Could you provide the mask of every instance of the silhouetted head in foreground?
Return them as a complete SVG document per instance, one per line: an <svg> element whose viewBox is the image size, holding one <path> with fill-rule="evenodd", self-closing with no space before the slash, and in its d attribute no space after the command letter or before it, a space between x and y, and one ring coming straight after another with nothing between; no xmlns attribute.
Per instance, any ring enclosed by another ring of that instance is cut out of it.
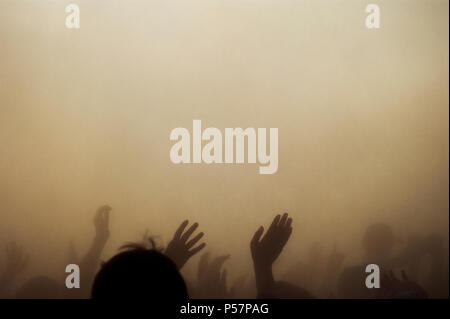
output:
<svg viewBox="0 0 450 319"><path fill-rule="evenodd" d="M122 252L116 255L103 265L96 277L92 289L92 299L143 299L151 303L160 300L168 300L175 301L186 300L188 296L186 285L175 264L167 257L161 253L153 249L146 249L142 247L135 247L134 249Z"/></svg>

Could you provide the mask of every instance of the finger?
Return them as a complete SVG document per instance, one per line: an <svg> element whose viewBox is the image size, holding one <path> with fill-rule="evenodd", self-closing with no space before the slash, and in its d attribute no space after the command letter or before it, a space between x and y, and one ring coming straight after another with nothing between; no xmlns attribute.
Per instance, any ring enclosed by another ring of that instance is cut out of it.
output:
<svg viewBox="0 0 450 319"><path fill-rule="evenodd" d="M285 227L285 226L288 216L287 212L286 214L285 212L282 216L280 221L279 224L280 227Z"/></svg>
<svg viewBox="0 0 450 319"><path fill-rule="evenodd" d="M203 237L204 233L202 232L200 233L193 238L193 239L186 243L187 250L188 249L190 249L192 247Z"/></svg>
<svg viewBox="0 0 450 319"><path fill-rule="evenodd" d="M272 223L266 233L265 237L269 236L273 233L274 233L277 228L278 227L281 216L279 215L277 215L274 219Z"/></svg>
<svg viewBox="0 0 450 319"><path fill-rule="evenodd" d="M286 233L286 241L288 241L292 233L293 229L292 227L289 227Z"/></svg>
<svg viewBox="0 0 450 319"><path fill-rule="evenodd" d="M278 213L275 218L273 220L271 225L270 225L269 229L275 227L277 227L279 223L281 217Z"/></svg>
<svg viewBox="0 0 450 319"><path fill-rule="evenodd" d="M183 221L177 230L174 235L174 239L179 239L181 235L188 223L188 220L184 220L186 221Z"/></svg>
<svg viewBox="0 0 450 319"><path fill-rule="evenodd" d="M189 251L189 256L191 257L196 254L203 249L206 245L206 243L203 243L201 244L195 248L193 248L193 249Z"/></svg>
<svg viewBox="0 0 450 319"><path fill-rule="evenodd" d="M181 241L183 242L187 241L194 231L198 228L199 224L198 223L194 223L181 237Z"/></svg>
<svg viewBox="0 0 450 319"><path fill-rule="evenodd" d="M110 211L112 209L109 205L105 204L105 205L100 206L97 211L99 212Z"/></svg>
<svg viewBox="0 0 450 319"><path fill-rule="evenodd" d="M216 257L213 261L211 265L211 268L218 267L220 268L226 260L227 260L232 256L229 254L225 255L224 255Z"/></svg>
<svg viewBox="0 0 450 319"><path fill-rule="evenodd" d="M282 240L281 238L282 246L286 245L286 244L288 241L292 233L292 227L291 227L287 229L283 232L282 236L283 234Z"/></svg>
<svg viewBox="0 0 450 319"><path fill-rule="evenodd" d="M286 227L291 227L292 223L292 218L288 218L286 223Z"/></svg>
<svg viewBox="0 0 450 319"><path fill-rule="evenodd" d="M228 255L219 256L215 258L211 264L210 268L210 272L213 274L220 274L220 270L222 266L230 257L229 253Z"/></svg>
<svg viewBox="0 0 450 319"><path fill-rule="evenodd" d="M259 243L261 237L264 231L264 230L263 226L260 226L258 230L255 233L252 239L251 240L251 244L250 244L252 252L255 248L256 248Z"/></svg>
<svg viewBox="0 0 450 319"><path fill-rule="evenodd" d="M96 214L96 218L101 218L101 217L105 211L106 211L111 208L107 205L103 205L99 207L98 208Z"/></svg>

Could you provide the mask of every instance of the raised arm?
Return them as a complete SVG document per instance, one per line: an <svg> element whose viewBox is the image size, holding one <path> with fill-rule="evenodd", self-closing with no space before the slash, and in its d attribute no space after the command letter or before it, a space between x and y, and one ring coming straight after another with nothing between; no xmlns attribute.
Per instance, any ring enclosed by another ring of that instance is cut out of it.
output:
<svg viewBox="0 0 450 319"><path fill-rule="evenodd" d="M271 298L275 297L275 288L272 267L273 263L278 257L289 239L292 232L292 218L289 218L286 212L283 216L277 215L274 219L271 225L264 236L262 237L264 230L262 225L255 233L251 241L250 245L254 266L258 298Z"/></svg>
<svg viewBox="0 0 450 319"><path fill-rule="evenodd" d="M214 299L227 298L232 298L232 292L227 287L227 270L222 267L226 261L231 257L229 255L218 256L209 261L210 253L205 253L200 259L197 272L198 282L194 292L194 298L210 298Z"/></svg>
<svg viewBox="0 0 450 319"><path fill-rule="evenodd" d="M88 251L80 263L81 279L82 281L81 286L83 295L89 294L90 289L98 267L100 256L105 246L110 235L109 226L109 216L112 209L109 205L104 205L99 207L94 218L95 236Z"/></svg>
<svg viewBox="0 0 450 319"><path fill-rule="evenodd" d="M191 239L190 238L198 227L198 223L194 223L188 230L184 232L185 229L189 222L186 219L179 227L176 231L173 238L166 248L165 253L177 266L180 270L184 265L192 256L196 254L206 246L206 243L202 243L198 246L194 247L197 243L203 236L203 232L201 232Z"/></svg>

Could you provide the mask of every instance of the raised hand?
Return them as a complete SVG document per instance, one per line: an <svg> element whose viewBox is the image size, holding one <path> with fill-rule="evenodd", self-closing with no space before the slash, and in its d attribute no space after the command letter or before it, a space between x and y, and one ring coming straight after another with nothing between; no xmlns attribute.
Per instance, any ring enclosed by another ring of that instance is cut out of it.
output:
<svg viewBox="0 0 450 319"><path fill-rule="evenodd" d="M261 238L264 231L263 225L257 230L252 239L250 244L252 256L255 266L271 266L278 257L286 244L292 232L292 218L289 218L287 213L284 213L283 216L277 215L274 219L271 225L262 239Z"/></svg>
<svg viewBox="0 0 450 319"><path fill-rule="evenodd" d="M18 245L15 241L13 241L6 244L6 258L7 258L5 271L5 275L13 277L23 271L28 265L29 259L29 255L24 252L22 246Z"/></svg>
<svg viewBox="0 0 450 319"><path fill-rule="evenodd" d="M94 219L94 223L96 234L96 238L99 239L104 240L106 241L109 237L110 233L109 228L109 217L110 211L113 209L108 205L104 205L100 207L99 207L96 214Z"/></svg>
<svg viewBox="0 0 450 319"><path fill-rule="evenodd" d="M288 240L292 232L292 218L289 218L286 212L283 216L277 215L274 219L271 225L264 236L262 237L264 230L262 226L257 230L252 239L250 245L254 266L258 298L272 298L276 297L275 281L273 277L272 266L273 262L277 259Z"/></svg>
<svg viewBox="0 0 450 319"><path fill-rule="evenodd" d="M81 260L80 263L80 268L83 275L83 279L84 285L81 285L81 289L74 289L70 291L73 298L84 298L89 296L91 284L92 284L99 262L101 254L110 236L109 225L109 218L112 208L106 204L98 208L94 218L95 236L88 250Z"/></svg>
<svg viewBox="0 0 450 319"><path fill-rule="evenodd" d="M216 257L209 263L209 253L206 253L201 256L198 267L198 285L196 288L196 298L231 298L232 294L227 287L227 270L222 268L223 264L230 258L230 255L224 255Z"/></svg>
<svg viewBox="0 0 450 319"><path fill-rule="evenodd" d="M178 269L181 269L184 265L190 258L201 250L206 246L206 243L203 243L193 248L197 243L203 236L203 232L201 232L191 239L190 238L198 227L199 223L194 223L188 230L184 232L185 229L189 222L186 219L179 227L175 233L173 238L166 248L165 254L177 265Z"/></svg>

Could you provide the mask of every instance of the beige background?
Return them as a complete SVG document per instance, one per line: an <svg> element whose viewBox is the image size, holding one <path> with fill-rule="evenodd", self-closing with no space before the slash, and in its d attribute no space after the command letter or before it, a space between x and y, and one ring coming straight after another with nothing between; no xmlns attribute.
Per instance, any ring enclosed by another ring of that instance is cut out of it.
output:
<svg viewBox="0 0 450 319"><path fill-rule="evenodd" d="M294 233L277 267L279 272L301 256L313 241L320 241L328 248L335 242L348 254L347 263L358 260L362 230L373 221L387 221L402 240L412 233L440 232L448 238L449 197L448 0L371 1L381 6L381 30L368 30L364 26L366 1L237 0L77 1L81 10L81 30L66 30L64 8L70 1L0 0L0 243L11 238L21 242L32 253L31 273L54 274L62 271L69 240L73 241L82 255L93 235L92 220L96 207L106 202L113 207L111 222L112 236L103 258L111 256L124 241L139 239L146 227L165 242L183 218L199 221L209 248L216 253L232 253L230 277L250 271L249 239L260 224L268 224L274 213L286 210L294 216ZM191 129L193 119L201 119L204 125L216 127L279 127L279 169L275 175L259 175L257 165L173 165L169 159L169 132L178 125ZM191 261L186 271L195 267L196 261Z"/></svg>

